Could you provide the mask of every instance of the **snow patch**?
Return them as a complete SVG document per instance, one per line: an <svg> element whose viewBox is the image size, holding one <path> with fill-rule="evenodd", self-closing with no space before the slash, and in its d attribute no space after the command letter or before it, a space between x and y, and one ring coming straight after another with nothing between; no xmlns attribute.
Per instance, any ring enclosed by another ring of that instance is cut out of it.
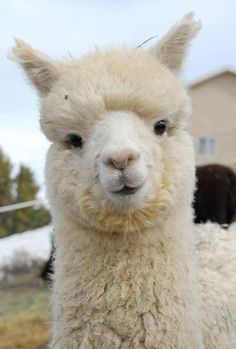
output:
<svg viewBox="0 0 236 349"><path fill-rule="evenodd" d="M51 240L50 236L52 231L52 226L44 226L44 227L29 231L13 235L6 237L0 239L0 269L5 265L10 265L16 255L20 253L25 253L29 259L35 260L40 259L38 260L46 261L49 257L51 249Z"/></svg>

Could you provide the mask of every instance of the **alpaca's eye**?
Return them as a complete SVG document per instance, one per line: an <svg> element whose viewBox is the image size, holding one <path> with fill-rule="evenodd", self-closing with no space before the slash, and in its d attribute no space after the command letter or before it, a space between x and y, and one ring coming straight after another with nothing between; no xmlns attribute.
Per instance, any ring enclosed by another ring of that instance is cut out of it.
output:
<svg viewBox="0 0 236 349"><path fill-rule="evenodd" d="M67 137L67 143L74 148L82 148L83 144L83 140L81 136L74 134L69 134Z"/></svg>
<svg viewBox="0 0 236 349"><path fill-rule="evenodd" d="M156 135L160 135L164 134L167 128L167 121L163 119L164 120L157 121L154 125L154 131Z"/></svg>

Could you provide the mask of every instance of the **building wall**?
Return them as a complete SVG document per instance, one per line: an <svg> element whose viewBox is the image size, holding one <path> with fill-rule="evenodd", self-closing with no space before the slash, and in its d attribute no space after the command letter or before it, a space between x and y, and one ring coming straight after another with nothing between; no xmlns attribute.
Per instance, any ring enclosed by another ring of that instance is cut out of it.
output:
<svg viewBox="0 0 236 349"><path fill-rule="evenodd" d="M234 73L226 72L219 75L192 86L189 91L192 98L193 108L193 118L190 127L190 132L193 136L196 150L196 160L197 164L216 163L220 163L236 167L236 76ZM216 155L198 155L198 143L200 137L213 137L216 141Z"/></svg>

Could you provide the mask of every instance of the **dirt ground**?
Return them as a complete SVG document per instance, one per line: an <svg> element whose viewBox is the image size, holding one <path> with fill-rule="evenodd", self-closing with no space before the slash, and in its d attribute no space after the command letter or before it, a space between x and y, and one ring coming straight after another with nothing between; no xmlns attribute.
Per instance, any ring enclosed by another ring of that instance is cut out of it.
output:
<svg viewBox="0 0 236 349"><path fill-rule="evenodd" d="M48 285L39 280L33 280L25 279L21 277L20 280L16 280L14 283L0 285L0 349L45 349L50 337L49 294Z"/></svg>

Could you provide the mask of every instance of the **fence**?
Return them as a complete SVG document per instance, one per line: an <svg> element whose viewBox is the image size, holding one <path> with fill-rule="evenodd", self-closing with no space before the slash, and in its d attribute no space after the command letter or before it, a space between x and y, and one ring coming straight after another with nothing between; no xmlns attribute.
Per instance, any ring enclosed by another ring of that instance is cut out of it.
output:
<svg viewBox="0 0 236 349"><path fill-rule="evenodd" d="M29 207L35 207L40 206L41 202L40 200L31 200L33 201L29 201L21 203L14 204L6 206L4 206L0 207L0 213L2 213L16 210Z"/></svg>

